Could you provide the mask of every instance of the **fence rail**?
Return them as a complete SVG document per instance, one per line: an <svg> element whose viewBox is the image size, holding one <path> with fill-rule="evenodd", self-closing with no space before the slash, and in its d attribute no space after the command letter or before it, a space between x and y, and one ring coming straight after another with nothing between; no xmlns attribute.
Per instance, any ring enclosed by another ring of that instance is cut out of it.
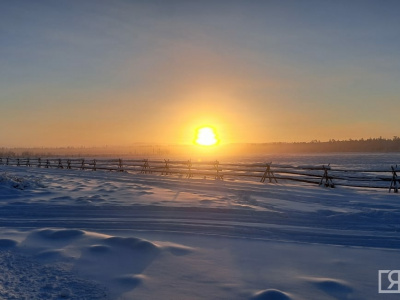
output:
<svg viewBox="0 0 400 300"><path fill-rule="evenodd" d="M382 189L386 189L398 193L400 182L397 173L400 169L397 165L386 168L372 169L336 169L328 165L305 165L295 166L282 164L264 163L229 163L223 164L218 161L199 162L179 160L173 161L166 159L162 160L134 159L92 159L82 158L78 159L60 158L18 158L0 157L0 165L22 166L31 167L103 171L110 171L134 173L159 173L163 175L173 175L184 176L188 178L199 177L220 179L238 177L248 179L254 179L264 182L274 183L291 181L309 183L328 187L343 186Z"/></svg>

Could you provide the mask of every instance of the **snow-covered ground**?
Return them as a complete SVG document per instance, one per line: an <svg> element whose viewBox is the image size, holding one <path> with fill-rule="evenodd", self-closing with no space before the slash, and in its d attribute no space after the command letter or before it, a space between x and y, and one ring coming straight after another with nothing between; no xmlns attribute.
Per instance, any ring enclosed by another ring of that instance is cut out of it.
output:
<svg viewBox="0 0 400 300"><path fill-rule="evenodd" d="M399 294L378 294L378 270L400 269L400 195L381 190L369 190L342 188L331 189L303 184L273 184L232 180L192 179L146 174L135 174L0 166L0 299L229 299L268 300L295 299L299 300L322 299L399 299ZM383 280L384 289L389 283Z"/></svg>

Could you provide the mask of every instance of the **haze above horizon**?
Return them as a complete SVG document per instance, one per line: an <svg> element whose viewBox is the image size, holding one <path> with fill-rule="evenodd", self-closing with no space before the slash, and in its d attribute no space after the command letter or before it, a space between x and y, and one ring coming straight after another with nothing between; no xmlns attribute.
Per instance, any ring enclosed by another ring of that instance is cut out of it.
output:
<svg viewBox="0 0 400 300"><path fill-rule="evenodd" d="M295 142L317 140L380 137L389 138L399 136L398 121L400 86L400 22L398 1L278 1L124 1L85 0L81 1L19 0L3 2L0 14L0 147L40 147L126 145L138 142L149 143L187 144L192 142L197 128L207 126L215 127L221 145L235 143Z"/></svg>

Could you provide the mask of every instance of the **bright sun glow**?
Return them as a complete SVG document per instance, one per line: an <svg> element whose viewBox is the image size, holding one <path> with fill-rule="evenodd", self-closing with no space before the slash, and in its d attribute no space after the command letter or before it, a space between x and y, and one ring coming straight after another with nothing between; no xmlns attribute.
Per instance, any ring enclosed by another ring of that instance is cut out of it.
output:
<svg viewBox="0 0 400 300"><path fill-rule="evenodd" d="M210 146L214 145L218 143L218 140L217 135L215 129L211 128L213 127L201 127L196 130L195 137L195 143L199 145L206 146Z"/></svg>

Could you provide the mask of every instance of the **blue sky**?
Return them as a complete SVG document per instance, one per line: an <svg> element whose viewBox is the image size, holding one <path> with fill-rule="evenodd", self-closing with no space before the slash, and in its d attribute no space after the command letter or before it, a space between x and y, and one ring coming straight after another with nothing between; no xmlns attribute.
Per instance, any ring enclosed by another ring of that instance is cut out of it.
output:
<svg viewBox="0 0 400 300"><path fill-rule="evenodd" d="M326 140L398 135L398 119L400 87L400 22L398 17L399 1L84 1L15 1L2 1L0 12L0 138L2 146L78 146L125 145L137 142L156 143L190 143L196 126L211 125L218 130L222 142L254 142Z"/></svg>

